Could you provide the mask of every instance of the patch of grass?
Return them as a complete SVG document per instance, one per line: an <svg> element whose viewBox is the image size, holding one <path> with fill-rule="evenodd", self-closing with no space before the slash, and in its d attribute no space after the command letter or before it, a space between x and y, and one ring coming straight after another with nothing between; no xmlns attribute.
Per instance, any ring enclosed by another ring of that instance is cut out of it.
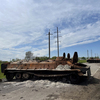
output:
<svg viewBox="0 0 100 100"><path fill-rule="evenodd" d="M1 72L1 62L0 64L0 79L6 78L4 77L6 76L2 73Z"/></svg>
<svg viewBox="0 0 100 100"><path fill-rule="evenodd" d="M79 60L78 63L86 63L88 61L84 60Z"/></svg>

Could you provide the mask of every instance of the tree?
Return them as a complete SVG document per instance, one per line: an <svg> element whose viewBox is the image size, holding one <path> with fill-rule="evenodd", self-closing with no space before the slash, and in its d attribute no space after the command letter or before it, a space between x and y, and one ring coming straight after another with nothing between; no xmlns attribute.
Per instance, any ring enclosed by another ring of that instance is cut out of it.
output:
<svg viewBox="0 0 100 100"><path fill-rule="evenodd" d="M55 56L54 55L51 59L55 60L57 57Z"/></svg>
<svg viewBox="0 0 100 100"><path fill-rule="evenodd" d="M15 59L12 59L12 62L15 62Z"/></svg>
<svg viewBox="0 0 100 100"><path fill-rule="evenodd" d="M21 61L21 59L17 58L16 59L12 59L11 62L14 62Z"/></svg>
<svg viewBox="0 0 100 100"><path fill-rule="evenodd" d="M37 60L44 61L50 58L48 57L45 56L41 57L36 57L35 59Z"/></svg>
<svg viewBox="0 0 100 100"><path fill-rule="evenodd" d="M81 59L86 60L86 58L85 57L81 57Z"/></svg>
<svg viewBox="0 0 100 100"><path fill-rule="evenodd" d="M33 53L30 51L26 52L25 60L26 59L28 61L33 59Z"/></svg>

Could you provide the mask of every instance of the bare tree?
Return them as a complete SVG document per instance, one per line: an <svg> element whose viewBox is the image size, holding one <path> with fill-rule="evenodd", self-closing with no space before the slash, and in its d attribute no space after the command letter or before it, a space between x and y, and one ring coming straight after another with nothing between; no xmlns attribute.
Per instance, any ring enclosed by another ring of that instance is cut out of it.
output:
<svg viewBox="0 0 100 100"><path fill-rule="evenodd" d="M28 61L33 59L33 53L30 51L26 52L25 60L26 59Z"/></svg>

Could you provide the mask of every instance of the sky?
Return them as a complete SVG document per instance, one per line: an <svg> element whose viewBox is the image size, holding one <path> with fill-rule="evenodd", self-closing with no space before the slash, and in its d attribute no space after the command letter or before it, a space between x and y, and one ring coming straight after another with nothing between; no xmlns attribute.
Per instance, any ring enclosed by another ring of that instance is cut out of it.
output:
<svg viewBox="0 0 100 100"><path fill-rule="evenodd" d="M89 56L91 56L91 49L92 51L92 56L100 56L100 0L49 0L0 0L0 60L4 60L10 61L8 60L17 58L21 59L24 59L26 51L30 51L32 52L34 56L49 56L48 49L48 35L49 29L50 29L51 37L51 57L53 56L57 56L57 43L54 41L57 41L57 38L55 38L57 35L57 26L58 28L59 34L60 38L59 36L60 51L59 55L62 56L63 52L68 53L70 53L71 57L72 57L75 51L77 51L79 57L87 57L87 49L89 52Z"/></svg>

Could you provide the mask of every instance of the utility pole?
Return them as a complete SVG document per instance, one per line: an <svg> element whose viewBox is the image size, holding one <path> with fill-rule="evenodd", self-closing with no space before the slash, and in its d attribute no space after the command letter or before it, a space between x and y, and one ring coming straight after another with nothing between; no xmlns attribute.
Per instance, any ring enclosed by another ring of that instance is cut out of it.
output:
<svg viewBox="0 0 100 100"><path fill-rule="evenodd" d="M89 53L87 49L87 59L89 59Z"/></svg>
<svg viewBox="0 0 100 100"><path fill-rule="evenodd" d="M92 56L92 49L91 51L91 58Z"/></svg>
<svg viewBox="0 0 100 100"><path fill-rule="evenodd" d="M56 33L57 33L57 39L56 43L57 41L57 46L58 56L59 58L59 41L60 43L59 38L61 36L58 35L59 31L58 33L58 26L57 28L57 32L53 32Z"/></svg>
<svg viewBox="0 0 100 100"><path fill-rule="evenodd" d="M95 54L95 59L96 57L96 52Z"/></svg>
<svg viewBox="0 0 100 100"><path fill-rule="evenodd" d="M98 52L97 54L97 59L98 57Z"/></svg>
<svg viewBox="0 0 100 100"><path fill-rule="evenodd" d="M49 60L50 58L50 35L54 35L52 34L50 34L50 28L49 31L47 35L48 35L48 38L49 42L48 40L49 48Z"/></svg>

